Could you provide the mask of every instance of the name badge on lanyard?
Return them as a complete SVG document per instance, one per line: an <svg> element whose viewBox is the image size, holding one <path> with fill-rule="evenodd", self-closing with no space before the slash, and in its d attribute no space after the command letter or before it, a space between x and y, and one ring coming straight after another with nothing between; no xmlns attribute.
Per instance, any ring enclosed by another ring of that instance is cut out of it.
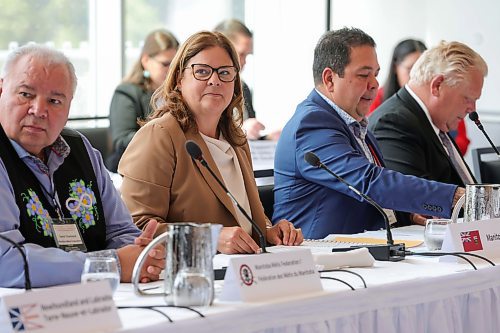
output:
<svg viewBox="0 0 500 333"><path fill-rule="evenodd" d="M77 251L87 252L87 249L82 237L79 229L75 221L70 218L62 218L61 215L58 219L52 218L50 224L52 229L57 247L66 251L79 250ZM88 194L84 193L79 199L71 198L66 199L65 207L72 213L78 211L81 205L86 206L92 206L92 201ZM76 201L76 204L71 205L72 201ZM86 195L90 198L85 198Z"/></svg>
<svg viewBox="0 0 500 333"><path fill-rule="evenodd" d="M73 219L69 218L65 218L61 219L57 218L52 218L50 224L52 229L57 247L66 251L71 251L76 250L86 252L87 250L84 242L78 227Z"/></svg>

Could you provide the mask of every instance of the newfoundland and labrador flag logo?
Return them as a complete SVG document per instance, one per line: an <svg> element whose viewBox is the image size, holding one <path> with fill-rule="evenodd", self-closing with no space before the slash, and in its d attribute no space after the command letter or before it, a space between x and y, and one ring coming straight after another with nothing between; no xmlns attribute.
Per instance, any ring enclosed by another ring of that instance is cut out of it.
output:
<svg viewBox="0 0 500 333"><path fill-rule="evenodd" d="M35 330L43 328L43 325L40 324L40 316L38 312L37 304L27 304L22 306L12 307L9 310L10 321L15 332L23 332Z"/></svg>
<svg viewBox="0 0 500 333"><path fill-rule="evenodd" d="M460 232L461 239L463 246L465 252L467 252L479 250L483 250L483 247L481 241L480 235L478 230L472 230L474 231L470 231Z"/></svg>

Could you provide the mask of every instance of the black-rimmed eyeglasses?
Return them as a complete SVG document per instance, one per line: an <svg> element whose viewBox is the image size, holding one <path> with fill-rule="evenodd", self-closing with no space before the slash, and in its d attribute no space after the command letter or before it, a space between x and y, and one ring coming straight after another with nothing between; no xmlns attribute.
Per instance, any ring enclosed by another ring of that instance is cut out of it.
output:
<svg viewBox="0 0 500 333"><path fill-rule="evenodd" d="M220 81L225 82L230 82L234 81L238 72L237 68L233 66L223 66L216 68L214 68L206 64L192 64L188 67L183 68L187 69L191 68L194 78L201 81L205 81L209 80L214 72L216 72Z"/></svg>

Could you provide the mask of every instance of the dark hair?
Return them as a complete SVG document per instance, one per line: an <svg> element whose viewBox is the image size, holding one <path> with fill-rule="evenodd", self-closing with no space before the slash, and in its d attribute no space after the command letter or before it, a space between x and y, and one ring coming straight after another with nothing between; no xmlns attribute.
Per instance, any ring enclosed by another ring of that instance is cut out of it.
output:
<svg viewBox="0 0 500 333"><path fill-rule="evenodd" d="M216 26L213 30L221 33L225 35L234 43L238 34L240 34L250 38L254 37L252 33L241 21L234 19L229 19L224 21L223 21Z"/></svg>
<svg viewBox="0 0 500 333"><path fill-rule="evenodd" d="M314 51L313 76L315 85L321 84L322 80L322 73L325 68L330 68L341 77L343 77L345 68L350 62L351 48L361 46L367 45L375 47L376 45L373 39L367 34L361 30L356 28L349 28L345 27L338 30L326 32L320 39Z"/></svg>
<svg viewBox="0 0 500 333"><path fill-rule="evenodd" d="M201 31L191 36L182 44L172 62L168 73L166 79L162 84L153 94L151 104L153 108L153 112L147 118L146 122L141 122L141 126L148 121L161 117L166 113L170 113L179 123L184 132L191 128L197 128L196 122L192 113L184 101L182 94L178 89L177 84L182 77L185 68L190 59L202 51L212 47L221 47L227 52L238 72L234 81L234 90L232 100L221 116L218 125L219 130L221 131L225 139L233 146L243 146L246 142L246 137L241 129L243 109L243 99L242 86L239 71L240 70L238 56L230 40L224 34L217 32Z"/></svg>
<svg viewBox="0 0 500 333"><path fill-rule="evenodd" d="M384 85L384 89L383 102L394 94L401 88L398 81L396 70L396 66L400 64L408 55L415 52L419 52L423 53L427 49L425 45L422 41L413 39L407 39L398 43L394 49L389 69L389 73L386 81Z"/></svg>
<svg viewBox="0 0 500 333"><path fill-rule="evenodd" d="M130 83L140 86L142 89L150 91L153 90L151 86L151 78L145 78L143 74L144 68L141 61L143 56L146 55L153 57L163 51L171 49L178 49L179 43L172 33L164 29L159 29L151 32L146 38L140 55L129 74L123 79L123 82Z"/></svg>

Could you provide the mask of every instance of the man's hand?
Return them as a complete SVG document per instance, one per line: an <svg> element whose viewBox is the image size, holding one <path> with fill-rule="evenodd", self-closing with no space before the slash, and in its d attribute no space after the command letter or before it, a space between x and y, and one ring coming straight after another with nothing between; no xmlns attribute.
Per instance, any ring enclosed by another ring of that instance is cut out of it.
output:
<svg viewBox="0 0 500 333"><path fill-rule="evenodd" d="M152 219L148 223L146 227L140 236L136 238L133 245L128 245L117 250L117 253L120 261L122 274L121 275L121 281L126 282L131 282L133 268L138 257L142 251L152 240L158 224L156 220ZM158 245L148 253L148 256L144 262L144 264L140 274L140 281L144 283L146 282L158 280L161 272L165 267L165 249L162 245Z"/></svg>
<svg viewBox="0 0 500 333"><path fill-rule="evenodd" d="M265 126L256 119L254 118L247 118L243 123L242 128L245 133L246 133L247 139L252 140L258 140L260 137L260 131L265 129Z"/></svg>
<svg viewBox="0 0 500 333"><path fill-rule="evenodd" d="M277 130L270 131L269 133L265 135L265 139L267 140L278 141L278 140L280 136L282 131L281 129L277 129Z"/></svg>
<svg viewBox="0 0 500 333"><path fill-rule="evenodd" d="M134 242L135 245L144 246L144 247L148 245L152 240L154 237L154 235L158 226L158 221L154 219L150 219L140 236L135 239Z"/></svg>
<svg viewBox="0 0 500 333"><path fill-rule="evenodd" d="M465 193L465 188L459 187L457 187L457 188L454 195L453 199L452 208L454 208L457 202Z"/></svg>
<svg viewBox="0 0 500 333"><path fill-rule="evenodd" d="M296 245L300 245L304 240L302 232L300 228L295 228L292 223L284 219L279 221L276 225L266 230L267 241L272 244L277 245L289 245L291 246Z"/></svg>
<svg viewBox="0 0 500 333"><path fill-rule="evenodd" d="M416 214L418 213L414 213L410 214L410 219L413 224L416 224L425 226L426 222L427 219L436 218L438 217L435 217L426 215Z"/></svg>
<svg viewBox="0 0 500 333"><path fill-rule="evenodd" d="M259 253L261 250L259 246L255 242L249 234L244 231L241 227L223 227L219 236L217 249L222 253L226 254L247 253Z"/></svg>

